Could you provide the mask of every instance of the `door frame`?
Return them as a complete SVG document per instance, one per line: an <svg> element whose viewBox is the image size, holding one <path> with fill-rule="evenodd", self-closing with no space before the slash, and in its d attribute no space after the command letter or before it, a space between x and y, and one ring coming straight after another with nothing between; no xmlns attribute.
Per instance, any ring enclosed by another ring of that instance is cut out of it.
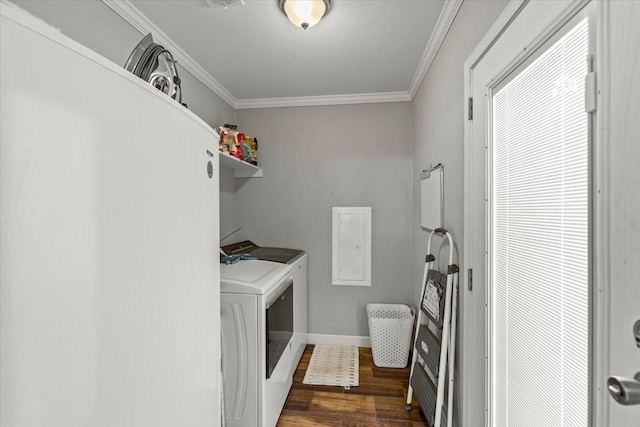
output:
<svg viewBox="0 0 640 427"><path fill-rule="evenodd" d="M592 252L591 329L591 403L592 407L591 422L593 426L606 426L608 418L609 400L606 384L608 372L609 341L607 331L610 323L609 290L606 285L610 272L609 221L608 209L610 205L609 162L609 86L607 65L609 40L609 2L596 1L596 55L594 65L597 75L597 112L590 126L595 126L591 157L592 195ZM463 293L469 295L469 270L479 263L486 263L485 259L473 260L473 228L472 213L473 163L472 159L473 121L469 119L469 102L473 89L473 70L518 15L531 0L512 0L464 64L464 108L463 115L465 123L464 136L464 261L463 282L468 285L460 288ZM546 40L549 33L562 27L580 10L588 4L591 0L570 0L549 26L541 31L505 69L503 75L514 70L530 52L537 50ZM463 328L468 331L472 322L482 321L486 326L486 312L484 308L474 310L473 299L462 296L461 307L465 314ZM478 353L473 350L471 337L464 332L463 337L462 367L463 377L469 378L472 362ZM462 405L462 425L473 416L473 389L463 386ZM485 426L488 423L486 386L488 382L486 364L487 356L486 351L487 329L485 325L485 371L482 376L485 382L484 411ZM484 319L471 319L473 311L485 313ZM488 290L485 285L483 301L486 307ZM473 119L480 120L486 119L479 117Z"/></svg>

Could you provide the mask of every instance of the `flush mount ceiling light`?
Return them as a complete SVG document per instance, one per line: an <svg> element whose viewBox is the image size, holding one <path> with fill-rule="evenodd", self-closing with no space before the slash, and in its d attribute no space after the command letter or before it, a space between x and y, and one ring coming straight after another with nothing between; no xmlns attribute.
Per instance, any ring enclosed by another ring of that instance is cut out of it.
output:
<svg viewBox="0 0 640 427"><path fill-rule="evenodd" d="M304 29L316 25L329 10L331 5L331 0L279 0L281 10L285 13L291 22L295 25Z"/></svg>

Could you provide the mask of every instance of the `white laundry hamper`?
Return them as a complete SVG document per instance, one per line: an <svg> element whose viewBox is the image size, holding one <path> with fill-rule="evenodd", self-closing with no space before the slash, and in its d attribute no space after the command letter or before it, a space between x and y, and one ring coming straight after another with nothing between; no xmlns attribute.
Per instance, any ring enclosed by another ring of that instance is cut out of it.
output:
<svg viewBox="0 0 640 427"><path fill-rule="evenodd" d="M369 332L374 364L379 367L398 368L403 368L407 366L414 320L414 313L409 306L401 304L366 304Z"/></svg>

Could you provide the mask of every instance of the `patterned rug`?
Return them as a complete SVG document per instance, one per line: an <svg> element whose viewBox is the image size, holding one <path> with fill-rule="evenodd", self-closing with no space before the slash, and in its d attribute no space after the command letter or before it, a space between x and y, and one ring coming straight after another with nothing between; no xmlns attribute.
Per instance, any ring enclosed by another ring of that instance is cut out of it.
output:
<svg viewBox="0 0 640 427"><path fill-rule="evenodd" d="M343 345L317 344L314 348L309 365L302 383L312 385L326 385L333 386L354 387L359 385L359 358L357 346Z"/></svg>

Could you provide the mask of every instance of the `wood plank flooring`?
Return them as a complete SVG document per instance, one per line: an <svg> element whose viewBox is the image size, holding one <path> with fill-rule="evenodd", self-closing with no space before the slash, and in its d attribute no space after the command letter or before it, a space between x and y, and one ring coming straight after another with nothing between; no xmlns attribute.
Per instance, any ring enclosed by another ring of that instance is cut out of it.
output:
<svg viewBox="0 0 640 427"><path fill-rule="evenodd" d="M342 387L305 385L302 382L313 351L314 346L308 345L295 372L292 387L276 427L314 427L318 426L337 427L429 427L414 397L413 409L409 413L404 409L410 369L379 368L374 365L370 348L359 348L359 386L346 390Z"/></svg>

